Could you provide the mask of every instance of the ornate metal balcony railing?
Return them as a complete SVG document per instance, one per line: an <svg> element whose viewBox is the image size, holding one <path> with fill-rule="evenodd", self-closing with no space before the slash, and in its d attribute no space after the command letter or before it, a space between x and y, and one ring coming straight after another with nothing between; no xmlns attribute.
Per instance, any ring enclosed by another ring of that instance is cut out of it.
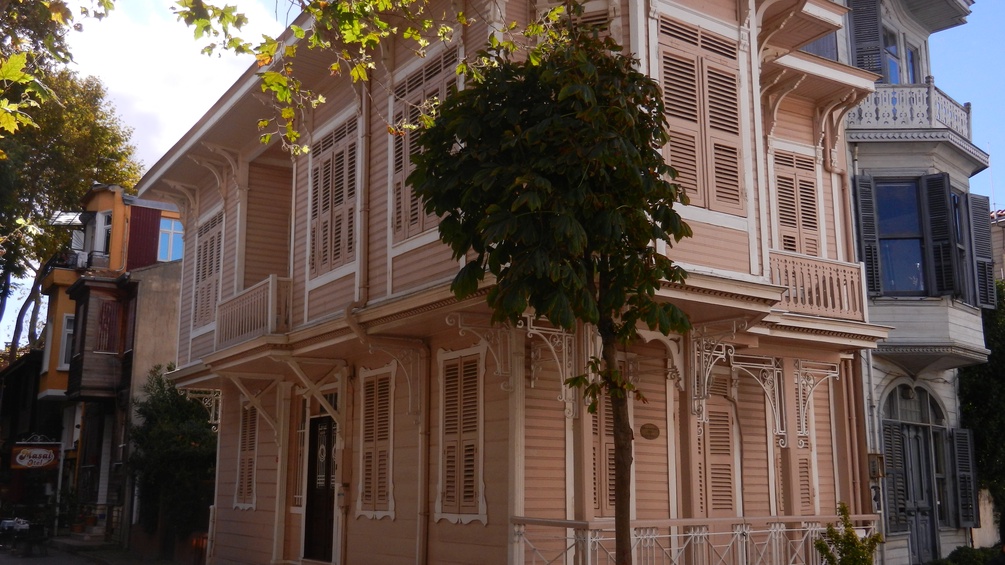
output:
<svg viewBox="0 0 1005 565"><path fill-rule="evenodd" d="M819 565L823 562L813 544L830 523L839 522L838 516L786 517L777 517L633 521L633 543L634 561L641 565ZM587 522L514 517L513 522L514 565L533 565L573 563L585 565L603 565L614 562L614 536L612 520ZM851 516L861 536L875 532L877 517L873 515Z"/></svg>
<svg viewBox="0 0 1005 565"><path fill-rule="evenodd" d="M828 260L782 251L770 251L771 283L788 288L779 306L792 312L865 322L865 296L862 282L864 278L862 265Z"/></svg>
<svg viewBox="0 0 1005 565"><path fill-rule="evenodd" d="M933 77L928 76L925 84L910 85L892 84L877 84L875 92L870 95L856 108L849 113L847 123L848 129L884 129L888 130L911 129L949 129L970 142L972 137L971 108L969 103L961 105L935 86Z"/></svg>
<svg viewBox="0 0 1005 565"><path fill-rule="evenodd" d="M291 280L272 275L232 298L219 304L217 309L216 348L218 350L264 335L287 332L290 326L291 298Z"/></svg>

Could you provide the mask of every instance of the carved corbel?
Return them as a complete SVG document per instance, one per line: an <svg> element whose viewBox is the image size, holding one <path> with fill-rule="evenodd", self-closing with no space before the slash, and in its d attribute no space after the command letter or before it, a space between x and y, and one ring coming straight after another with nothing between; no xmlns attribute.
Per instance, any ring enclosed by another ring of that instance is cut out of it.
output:
<svg viewBox="0 0 1005 565"><path fill-rule="evenodd" d="M838 140L842 130L841 125L848 113L855 108L869 95L870 91L857 89L818 105L816 112L815 133L818 144L823 149L825 170L832 173L844 173L844 169L838 166L839 161L838 156L839 149Z"/></svg>
<svg viewBox="0 0 1005 565"><path fill-rule="evenodd" d="M225 182L227 178L226 173L226 164L215 159L201 157L193 155L188 155L189 159L198 165L203 167L210 171L216 181L216 185L223 201L226 202L227 198L227 188Z"/></svg>
<svg viewBox="0 0 1005 565"><path fill-rule="evenodd" d="M493 358L495 369L494 374L502 379L499 387L508 393L516 389L512 379L513 332L508 326L494 326L485 317L477 316L466 316L460 313L451 313L446 318L447 325L457 327L459 336L471 333L485 343L490 354Z"/></svg>
<svg viewBox="0 0 1005 565"><path fill-rule="evenodd" d="M764 115L764 125L765 135L769 137L773 135L777 120L777 115L782 102L790 93L797 89L806 78L806 74L793 72L786 69L782 69L766 78L762 85L761 96Z"/></svg>
<svg viewBox="0 0 1005 565"><path fill-rule="evenodd" d="M839 379L839 366L835 363L828 363L797 359L795 363L796 395L797 425L797 445L801 448L809 447L810 443L809 416L809 410L813 393L820 384L830 379Z"/></svg>
<svg viewBox="0 0 1005 565"><path fill-rule="evenodd" d="M760 48L760 55L762 62L768 51L768 45L772 37L781 32L795 17L803 8L803 2L798 2L785 14L776 18L769 24L761 26L758 36L758 41ZM784 55L785 53L779 54Z"/></svg>
<svg viewBox="0 0 1005 565"><path fill-rule="evenodd" d="M203 146L216 155L221 156L229 167L230 177L232 181L232 187L237 190L242 191L248 189L239 180L239 161L238 152L213 143L203 142Z"/></svg>
<svg viewBox="0 0 1005 565"><path fill-rule="evenodd" d="M159 189L156 191L174 201L182 213L182 218L187 218L193 215L197 209L197 189L195 186L167 179L161 181L171 189L167 191Z"/></svg>
<svg viewBox="0 0 1005 565"><path fill-rule="evenodd" d="M665 375L666 379L674 382L676 387L680 391L684 391L685 387L680 371L677 365L676 361L682 353L682 338L679 336L673 337L651 330L639 330L638 334L647 344L656 341L662 343L666 349L665 370Z"/></svg>

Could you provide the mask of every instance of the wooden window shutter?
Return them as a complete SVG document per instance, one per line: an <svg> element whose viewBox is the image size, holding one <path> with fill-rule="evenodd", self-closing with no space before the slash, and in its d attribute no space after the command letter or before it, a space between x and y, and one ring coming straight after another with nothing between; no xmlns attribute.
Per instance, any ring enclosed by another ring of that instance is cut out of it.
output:
<svg viewBox="0 0 1005 565"><path fill-rule="evenodd" d="M807 455L800 455L798 462L798 474L800 506L803 514L808 515L814 513L814 505L813 503L814 497L812 463L810 459Z"/></svg>
<svg viewBox="0 0 1005 565"><path fill-rule="evenodd" d="M257 409L252 406L242 407L240 417L238 472L235 502L240 505L250 505L254 504L255 480L255 467L257 443L257 432L258 418Z"/></svg>
<svg viewBox="0 0 1005 565"><path fill-rule="evenodd" d="M744 213L746 206L743 187L743 173L741 153L739 97L739 79L737 70L716 64L707 59L704 62L704 90L707 112L706 139L709 162L708 173L711 182L710 193L710 209L735 213Z"/></svg>
<svg viewBox="0 0 1005 565"><path fill-rule="evenodd" d="M391 435L390 422L391 404L389 375L380 375L366 379L363 385L362 436L362 444L361 511L383 511L388 509L390 484L390 459Z"/></svg>
<svg viewBox="0 0 1005 565"><path fill-rule="evenodd" d="M904 532L909 530L911 519L907 512L907 478L905 454L904 437L901 424L896 422L883 422L883 450L885 462L885 511L887 518L887 524L889 532Z"/></svg>
<svg viewBox="0 0 1005 565"><path fill-rule="evenodd" d="M310 267L312 276L317 276L354 261L355 237L356 181L357 171L356 148L356 134L357 122L353 117L316 142L311 149L317 154L311 176L311 240Z"/></svg>
<svg viewBox="0 0 1005 565"><path fill-rule="evenodd" d="M815 162L812 158L779 151L774 158L775 168L779 232L781 249L815 256L819 255L819 225L817 207L817 195Z"/></svg>
<svg viewBox="0 0 1005 565"><path fill-rule="evenodd" d="M119 323L119 318L120 306L118 302L111 300L100 300L100 302L97 337L95 345L95 351L110 353L118 353Z"/></svg>
<svg viewBox="0 0 1005 565"><path fill-rule="evenodd" d="M959 517L959 526L963 528L980 527L980 516L977 497L978 493L975 468L972 432L967 429L955 429L953 433L953 444Z"/></svg>
<svg viewBox="0 0 1005 565"><path fill-rule="evenodd" d="M606 393L597 401L597 411L593 415L592 431L593 435L594 477L594 508L598 516L614 516L615 477L614 466L614 430L612 404L610 396Z"/></svg>
<svg viewBox="0 0 1005 565"><path fill-rule="evenodd" d="M466 356L448 362L444 365L443 386L443 483L441 489L441 510L446 513L478 513L480 498L480 409L479 402L480 360L478 356Z"/></svg>
<svg viewBox="0 0 1005 565"><path fill-rule="evenodd" d="M733 446L734 440L734 424L731 412L723 396L710 400L707 406L709 420L706 424L707 444L708 500L709 516L733 516L736 512L735 487L736 489L735 462Z"/></svg>
<svg viewBox="0 0 1005 565"><path fill-rule="evenodd" d="M880 0L850 0L852 30L854 45L854 66L883 76L882 59L883 46L882 41L882 27L880 12Z"/></svg>
<svg viewBox="0 0 1005 565"><path fill-rule="evenodd" d="M882 294L878 230L875 206L874 182L870 176L855 176L855 193L858 216L859 248L859 260L865 264L867 292L871 296L878 296Z"/></svg>
<svg viewBox="0 0 1005 565"><path fill-rule="evenodd" d="M929 278L929 295L950 295L959 293L957 272L959 273L956 230L953 211L952 196L948 174L942 173L921 177L921 184L927 220L925 236Z"/></svg>
<svg viewBox="0 0 1005 565"><path fill-rule="evenodd" d="M705 207L703 191L698 189L705 180L700 174L700 109L698 76L699 68L697 56L690 53L662 48L662 66L664 101L668 119L670 139L665 149L668 162L679 173L675 181L684 189L690 200L691 205Z"/></svg>
<svg viewBox="0 0 1005 565"><path fill-rule="evenodd" d="M219 277L223 238L223 213L221 212L205 223L198 230L198 238L195 271L195 284L193 304L193 325L197 327L207 325L215 320L215 310L219 293Z"/></svg>
<svg viewBox="0 0 1005 565"><path fill-rule="evenodd" d="M969 194L968 199L973 253L975 265L975 277L977 296L977 302L980 307L992 309L996 307L996 293L994 271L990 216L990 202L988 196Z"/></svg>

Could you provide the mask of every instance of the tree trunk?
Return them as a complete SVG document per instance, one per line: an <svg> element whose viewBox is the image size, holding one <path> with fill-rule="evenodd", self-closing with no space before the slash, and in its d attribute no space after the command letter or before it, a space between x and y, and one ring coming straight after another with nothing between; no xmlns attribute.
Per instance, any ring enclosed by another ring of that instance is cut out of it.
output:
<svg viewBox="0 0 1005 565"><path fill-rule="evenodd" d="M11 292L11 271L5 268L3 270L3 278L1 283L0 281L0 319L2 319L7 305L9 293Z"/></svg>
<svg viewBox="0 0 1005 565"><path fill-rule="evenodd" d="M8 363L12 364L16 361L22 332L24 318L30 307L40 300L40 288L43 275L46 270L41 265L35 273L30 292L19 310L15 323L8 352Z"/></svg>
<svg viewBox="0 0 1005 565"><path fill-rule="evenodd" d="M629 418L628 399L630 391L626 390L627 379L625 375L614 376L618 369L616 338L610 320L601 320L599 328L602 344L602 355L604 363L604 378L608 385L605 393L611 395L614 446L615 456L615 565L632 565L633 533L631 522L631 470L633 462L632 450L633 434Z"/></svg>

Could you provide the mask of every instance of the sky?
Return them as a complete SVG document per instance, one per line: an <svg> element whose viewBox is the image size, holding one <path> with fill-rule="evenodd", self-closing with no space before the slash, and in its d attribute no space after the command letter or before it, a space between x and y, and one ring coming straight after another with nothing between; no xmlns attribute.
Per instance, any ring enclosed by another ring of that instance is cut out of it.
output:
<svg viewBox="0 0 1005 565"><path fill-rule="evenodd" d="M108 90L108 98L124 123L132 128L137 157L147 169L154 165L251 65L254 58L226 53L219 56L204 56L190 29L177 21L171 10L175 0L119 0L111 16L101 21L83 20L84 31L70 35L76 70L83 75L99 76ZM965 25L933 34L928 47L936 86L956 101L973 103L973 143L992 155L993 166L996 150L1005 156L1005 43L1000 36L1005 32L1005 0L977 0ZM277 35L295 15L287 13L288 0L227 0L249 16L250 24L243 32L244 38L255 42L262 33ZM971 179L971 190L992 197L992 209L1005 209L1005 169L997 171L998 185L995 189L995 166ZM12 332L11 313L17 306L8 306L8 314L0 324L0 345L9 341Z"/></svg>

